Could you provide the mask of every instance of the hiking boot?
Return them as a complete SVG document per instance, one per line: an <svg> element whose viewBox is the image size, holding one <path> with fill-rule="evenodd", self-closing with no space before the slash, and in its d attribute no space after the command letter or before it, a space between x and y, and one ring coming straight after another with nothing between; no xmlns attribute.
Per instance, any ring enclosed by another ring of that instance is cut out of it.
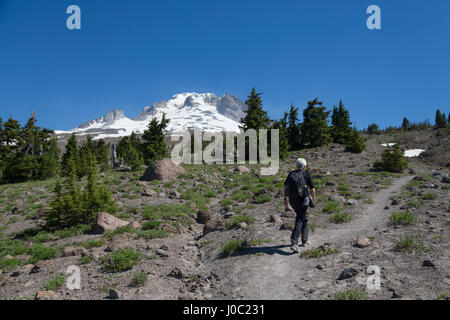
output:
<svg viewBox="0 0 450 320"><path fill-rule="evenodd" d="M298 245L297 244L293 244L292 246L291 244L291 250L297 253L301 252L300 251L300 249Z"/></svg>
<svg viewBox="0 0 450 320"><path fill-rule="evenodd" d="M302 242L302 246L301 244L302 247L307 247L311 245L310 241L305 241L307 242Z"/></svg>

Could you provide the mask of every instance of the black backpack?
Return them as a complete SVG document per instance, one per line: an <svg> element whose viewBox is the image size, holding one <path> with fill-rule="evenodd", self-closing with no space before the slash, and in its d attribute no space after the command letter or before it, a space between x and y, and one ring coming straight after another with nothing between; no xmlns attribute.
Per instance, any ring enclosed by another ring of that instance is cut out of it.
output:
<svg viewBox="0 0 450 320"><path fill-rule="evenodd" d="M304 175L305 171L303 170L295 170L297 171L292 171L289 175L287 181L287 186L288 194L289 198L291 198L303 200L307 197L309 196L308 188L306 184L305 176Z"/></svg>

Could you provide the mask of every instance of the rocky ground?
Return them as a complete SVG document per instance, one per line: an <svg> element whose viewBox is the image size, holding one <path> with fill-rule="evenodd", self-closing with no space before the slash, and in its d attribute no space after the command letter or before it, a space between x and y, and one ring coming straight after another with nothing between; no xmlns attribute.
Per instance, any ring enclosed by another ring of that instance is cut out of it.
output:
<svg viewBox="0 0 450 320"><path fill-rule="evenodd" d="M0 299L34 299L39 291L40 299L331 299L348 298L391 299L448 299L450 292L450 261L449 144L448 135L430 131L376 135L369 137L367 150L361 154L346 153L342 146L336 145L293 153L283 161L279 174L272 177L260 177L256 166L184 166L187 172L169 181L139 181L144 172L105 172L101 178L111 189L119 207L116 217L132 224L100 234L92 234L87 227L50 233L40 229L42 218L53 193L55 180L0 186ZM288 246L294 215L283 208L282 187L286 175L300 156L308 160L317 188L317 207L309 210L310 247L302 249L301 254L293 254ZM380 158L383 143L394 142L406 148L428 150L422 157L408 159L410 169L401 174L371 171L371 164ZM81 290L66 289L67 270L73 264L81 269ZM367 269L379 270L380 289L369 289L366 281L378 275Z"/></svg>

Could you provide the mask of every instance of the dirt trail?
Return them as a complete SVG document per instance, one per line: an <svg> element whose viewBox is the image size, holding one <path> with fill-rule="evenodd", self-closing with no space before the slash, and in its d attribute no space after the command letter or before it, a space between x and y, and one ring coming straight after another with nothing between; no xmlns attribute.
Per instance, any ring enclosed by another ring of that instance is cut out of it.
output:
<svg viewBox="0 0 450 320"><path fill-rule="evenodd" d="M228 277L230 288L234 296L245 299L281 299L286 300L297 299L299 294L295 281L305 278L305 272L301 265L306 266L306 261L298 258L298 254L292 255L285 236L279 232L280 236L274 239L271 245L275 253L261 256L257 263L252 259L241 259ZM394 181L393 185L386 189L380 191L373 196L374 204L361 206L361 214L350 223L332 226L310 235L311 247L316 247L326 243L334 243L341 241L356 239L359 235L367 234L375 228L385 226L390 213L384 207L389 201L389 197L395 192L399 191L404 184L411 180L411 175Z"/></svg>

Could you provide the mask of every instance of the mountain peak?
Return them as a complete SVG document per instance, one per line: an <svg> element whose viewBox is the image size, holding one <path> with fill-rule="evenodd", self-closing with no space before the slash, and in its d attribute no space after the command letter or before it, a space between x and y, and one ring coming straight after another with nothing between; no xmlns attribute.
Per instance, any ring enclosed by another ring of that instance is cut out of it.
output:
<svg viewBox="0 0 450 320"><path fill-rule="evenodd" d="M219 98L214 93L207 93L185 92L173 96L170 100L157 102L145 107L136 119L130 119L125 116L123 110L115 109L109 111L106 115L94 120L85 123L78 127L67 132L74 132L78 134L89 134L94 136L94 138L115 137L120 137L130 135L133 131L141 133L146 129L149 122L152 118L157 118L159 121L164 113L170 121L168 128L168 132L178 132L196 127L206 132L220 132L224 131L239 132L240 121L245 115L246 106L238 97L228 94L226 94Z"/></svg>

